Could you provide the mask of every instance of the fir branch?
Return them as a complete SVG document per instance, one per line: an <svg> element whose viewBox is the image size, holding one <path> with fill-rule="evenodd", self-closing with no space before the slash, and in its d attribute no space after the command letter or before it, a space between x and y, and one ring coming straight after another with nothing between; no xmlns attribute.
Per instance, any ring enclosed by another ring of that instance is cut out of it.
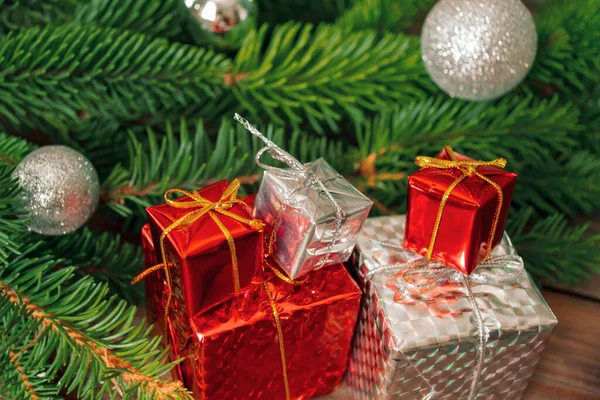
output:
<svg viewBox="0 0 600 400"><path fill-rule="evenodd" d="M600 81L600 49L598 45L600 41L600 0L557 0L548 3L548 7L536 18L539 46L538 54L529 77L530 85L536 87L536 80L548 86L550 91L554 91L553 87L563 92L572 94L583 93L598 85Z"/></svg>
<svg viewBox="0 0 600 400"><path fill-rule="evenodd" d="M76 7L83 0L0 0L0 36L11 30L55 23L55 24L66 21L72 14Z"/></svg>
<svg viewBox="0 0 600 400"><path fill-rule="evenodd" d="M0 41L0 114L13 125L34 127L44 124L51 124L63 130L80 122L82 112L92 117L101 117L131 120L146 115L187 108L192 104L208 107L208 97L219 97L223 84L223 77L230 67L230 62L223 57L207 50L173 43L129 32L106 28L67 25L43 29L33 29L4 37Z"/></svg>
<svg viewBox="0 0 600 400"><path fill-rule="evenodd" d="M36 149L37 147L23 139L0 132L0 162L10 167L14 167L30 152Z"/></svg>
<svg viewBox="0 0 600 400"><path fill-rule="evenodd" d="M296 126L305 120L319 132L324 132L324 126L337 131L339 121L346 116L358 120L363 119L366 112L390 108L390 104L420 98L437 89L428 77L420 58L418 40L401 35L386 34L380 39L371 31L349 34L339 27L328 25L313 26L309 24L288 23L274 29L273 34L267 43L267 27L263 26L258 32L250 34L236 57L235 74L248 74L231 88L242 107L255 119L264 116L276 124L291 123ZM267 48L262 54L261 48Z"/></svg>
<svg viewBox="0 0 600 400"><path fill-rule="evenodd" d="M552 154L568 154L577 144L577 138L581 128L578 123L578 110L570 104L560 104L557 98L542 101L529 97L507 97L494 103L475 103L440 97L411 103L381 114L363 126L358 126L358 136L361 166L366 162L372 163L379 172L401 172L408 174L417 169L413 161L416 155L435 155L446 143L475 158L482 159L507 158L510 168L520 170L526 165L540 165Z"/></svg>
<svg viewBox="0 0 600 400"><path fill-rule="evenodd" d="M587 232L590 224L570 226L562 215L555 214L539 220L532 220L535 214L532 208L524 208L520 212L511 214L506 228L519 253L524 259L527 270L536 278L554 285L561 284L567 286L577 285L585 279L590 279L592 274L600 272L600 254L597 249L600 244L600 235L589 235Z"/></svg>
<svg viewBox="0 0 600 400"><path fill-rule="evenodd" d="M514 198L515 204L522 206L532 205L543 214L561 212L573 215L579 212L589 213L600 206L599 186L594 183L600 179L598 161L591 155L581 152L574 155L580 136L585 134L578 123L579 112L571 103L561 104L557 98L542 101L531 98L508 97L491 104L484 104L440 98L414 103L383 113L358 131L361 174L368 170L373 174L390 173L399 178L399 182L370 184L367 193L372 197L382 200L381 208L401 213L405 206L406 184L403 178L417 169L413 162L416 155L435 155L446 144L452 145L456 150L473 158L486 160L504 156L508 161L508 168L521 175Z"/></svg>
<svg viewBox="0 0 600 400"><path fill-rule="evenodd" d="M53 259L63 259L63 265L74 266L74 280L90 275L98 282L107 282L112 292L127 300L132 304L143 298L140 285L131 285L131 281L139 272L143 263L141 247L123 241L120 236L116 236L108 232L93 232L86 227L70 234L52 237L31 234L28 242L23 243L25 247L38 242L37 256L47 255Z"/></svg>
<svg viewBox="0 0 600 400"><path fill-rule="evenodd" d="M12 307L6 298L0 296L0 345L0 391L5 398L38 400L39 399L57 399L57 389L45 376L39 365L39 352L24 354L26 349L22 344L35 338L40 324L36 320L29 318L21 318L28 314L25 306Z"/></svg>
<svg viewBox="0 0 600 400"><path fill-rule="evenodd" d="M149 35L173 39L179 37L183 34L182 25L182 18L179 12L180 8L179 0L92 0L79 10L74 20L83 25L92 23L100 26L131 30Z"/></svg>
<svg viewBox="0 0 600 400"><path fill-rule="evenodd" d="M0 270L4 267L8 261L9 257L15 254L19 254L20 237L18 233L24 230L24 224L25 222L23 212L18 208L20 191L17 181L10 177L14 168L0 162Z"/></svg>
<svg viewBox="0 0 600 400"><path fill-rule="evenodd" d="M189 397L179 383L158 380L174 365L163 363L167 353L158 349L161 337L149 339L149 329L133 323L135 308L109 295L108 286L95 283L90 276L73 282L73 268L58 268L60 261L53 261L48 257L33 259L16 257L11 260L10 267L0 271L0 297L7 299L14 313L23 308L27 311L20 316L24 319L32 319L38 323L43 333L35 345L22 354L30 354L34 352L42 357L38 365L46 365L45 374L56 383L56 390L77 393L78 398L98 398L114 385L114 390L123 392L123 398L154 399L180 399Z"/></svg>
<svg viewBox="0 0 600 400"><path fill-rule="evenodd" d="M544 163L527 165L519 171L519 180L515 192L514 200L517 205L523 206L532 205L544 214L550 214L561 212L573 218L581 213L589 214L600 208L600 160L597 155L584 151L580 151L557 158L550 156Z"/></svg>
<svg viewBox="0 0 600 400"><path fill-rule="evenodd" d="M364 30L372 30L380 33L387 32L394 32L398 33L412 25L419 14L427 10L434 4L435 0L406 0L402 1L392 0L359 0L337 20L336 24L349 33Z"/></svg>
<svg viewBox="0 0 600 400"><path fill-rule="evenodd" d="M258 0L259 17L262 22L273 24L279 24L287 22L291 20L302 22L311 22L315 23L326 22L331 22L352 4L353 0L323 0L319 1L309 0Z"/></svg>
<svg viewBox="0 0 600 400"><path fill-rule="evenodd" d="M167 123L164 135L159 139L155 131L149 128L144 138L131 132L129 137L130 159L128 167L116 166L104 183L102 198L114 211L123 216L135 215L140 216L145 215L144 209L150 205L162 203L162 195L166 190L177 187L187 190L195 190L211 184L221 179L230 179L237 176L244 184L252 185L258 183L260 170L255 164L254 156L263 144L256 139L238 124L233 125L232 119L224 118L215 136L206 130L201 120L191 129L183 119L178 129L179 134L175 135L175 129L171 124ZM330 141L325 138L314 138L300 132L294 132L284 139L283 130L269 126L264 131L265 135L304 162L315 159L324 153L342 173L351 170L352 166L348 152L343 143Z"/></svg>

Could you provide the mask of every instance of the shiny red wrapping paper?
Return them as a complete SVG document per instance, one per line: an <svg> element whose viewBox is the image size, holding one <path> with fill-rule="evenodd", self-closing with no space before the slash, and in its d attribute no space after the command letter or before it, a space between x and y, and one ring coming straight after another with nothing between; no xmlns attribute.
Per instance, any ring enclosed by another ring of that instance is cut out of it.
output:
<svg viewBox="0 0 600 400"><path fill-rule="evenodd" d="M224 234L211 217L207 214L189 224L173 230L165 237L165 245L169 260L177 265L169 271L176 271L186 310L193 315L220 303L235 293L231 252ZM217 217L233 237L237 255L239 280L241 288L249 285L260 268L260 264L263 257L263 233L229 217L215 212ZM175 221L194 209L175 208L165 203L147 209L157 261L161 262L159 239L162 232ZM214 202L219 201L228 185L224 180L197 192L203 197ZM229 211L242 217L252 219L251 208L243 204L235 204ZM184 196L176 201L191 201Z"/></svg>
<svg viewBox="0 0 600 400"><path fill-rule="evenodd" d="M170 346L175 357L171 357L172 360L176 360L183 344L178 341L173 324L175 321L180 331L183 327L186 321L190 319L184 307L171 307L170 316L165 318L165 302L168 296L169 290L166 284L164 272L161 269L145 277L146 308L147 316L150 323L155 324L155 333L163 336L165 346ZM142 229L141 238L144 260L144 266L146 270L157 264L157 258L149 224L145 224ZM174 268L173 284L172 286L173 304L183 304L183 300L177 272ZM173 370L176 379L183 380L182 364L178 364Z"/></svg>
<svg viewBox="0 0 600 400"><path fill-rule="evenodd" d="M184 381L197 399L234 400L262 399L273 400L286 398L283 370L278 332L268 295L263 283L258 282L243 290L241 294L202 314L194 316L191 321L193 328L182 354L185 358L182 368L186 375ZM282 329L288 380L290 389L290 399L307 399L331 393L341 382L346 369L353 332L359 310L361 291L341 263L309 273L302 285L294 285L284 282L269 271L265 272L264 278L278 311Z"/></svg>
<svg viewBox="0 0 600 400"><path fill-rule="evenodd" d="M466 178L456 186L450 195L443 212L433 252L432 259L452 267L466 274L470 274L485 256L488 245L487 241L492 227L498 201L498 193L494 187L475 175ZM427 255L442 197L451 184L463 173L457 169L424 168L408 177L408 193L404 247L423 255ZM517 174L492 167L482 166L476 170L500 186L503 194L503 201L492 246L496 246L502 238L506 219L513 193ZM451 160L446 151L442 150L436 157L442 159ZM473 160L455 152L458 161Z"/></svg>
<svg viewBox="0 0 600 400"><path fill-rule="evenodd" d="M172 359L185 358L174 370L178 378L193 392L196 399L216 400L253 399L273 400L285 399L285 388L278 333L270 301L264 287L265 281L278 311L284 340L284 351L291 399L307 399L331 393L341 382L345 373L354 329L360 306L361 291L342 265L337 264L310 273L300 286L284 282L269 270L259 272L251 284L243 289L238 297L230 297L219 305L192 317L185 308L177 275L173 280L173 297L169 318L164 318L165 302L168 294L163 271L157 271L145 278L149 319L156 324L172 350ZM142 228L142 241L146 269L156 264L156 254L149 226ZM253 196L243 199L251 203Z"/></svg>

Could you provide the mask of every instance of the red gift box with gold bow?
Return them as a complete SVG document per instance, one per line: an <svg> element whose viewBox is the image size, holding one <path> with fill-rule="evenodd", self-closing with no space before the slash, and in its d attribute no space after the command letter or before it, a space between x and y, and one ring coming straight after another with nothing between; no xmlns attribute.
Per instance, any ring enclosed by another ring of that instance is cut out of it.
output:
<svg viewBox="0 0 600 400"><path fill-rule="evenodd" d="M439 262L452 267L466 274L470 274L478 264L485 260L491 251L501 240L517 177L514 173L502 170L507 162L503 158L488 162L474 160L455 152L447 145L436 157L417 157L416 162L422 169L408 177L408 193L404 247Z"/></svg>
<svg viewBox="0 0 600 400"><path fill-rule="evenodd" d="M148 269L135 280L139 280L162 269L167 288L166 313L170 313L173 291L180 290L185 309L191 316L215 306L229 297L240 293L241 289L251 284L255 274L259 272L263 254L263 223L253 218L247 204L236 197L240 183L236 179L229 185L224 180L199 191L189 192L176 189L168 191L165 195L165 203L146 209L156 254L157 265ZM184 194L174 201L168 196L174 194ZM178 277L176 283L172 276Z"/></svg>
<svg viewBox="0 0 600 400"><path fill-rule="evenodd" d="M164 318L167 288L163 269L148 275L146 281L147 302L151 320L158 322L159 329L172 349L172 359L184 358L174 371L179 379L193 392L194 398L207 400L216 399L305 399L330 393L340 384L346 370L353 332L359 310L361 291L342 265L338 264L311 273L301 281L292 281L270 264L265 263L263 272L237 296L231 296L220 304L190 318L185 308L178 284L173 285L173 301L168 317ZM155 264L155 252L149 226L145 225L141 232L146 271ZM178 282L176 270L173 282Z"/></svg>
<svg viewBox="0 0 600 400"><path fill-rule="evenodd" d="M184 357L182 365L185 383L197 399L218 400L280 399L285 400L313 398L331 393L342 381L347 365L353 333L360 305L361 292L342 264L335 264L323 269L312 271L301 282L291 283L284 280L267 267L262 279L244 289L239 296L233 297L208 311L191 318L191 331L187 333L188 340L180 355Z"/></svg>
<svg viewBox="0 0 600 400"><path fill-rule="evenodd" d="M324 395L333 391L342 381L347 365L354 328L357 319L362 293L343 265L337 264L312 272L301 280L292 280L280 271L272 259L261 259L253 268L258 267L251 282L243 287L237 295L228 296L218 304L199 313L191 313L184 301L184 291L181 285L180 268L155 268L159 251L155 249L156 239L150 231L149 224L142 228L142 246L144 253L147 301L150 320L158 323L159 331L164 335L166 343L172 347L172 360L184 358L174 371L178 378L193 392L194 398L206 400L220 399L304 399ZM167 288L165 273L168 269L171 274L172 284ZM172 297L171 305L167 311L167 293ZM251 206L253 196L242 199Z"/></svg>

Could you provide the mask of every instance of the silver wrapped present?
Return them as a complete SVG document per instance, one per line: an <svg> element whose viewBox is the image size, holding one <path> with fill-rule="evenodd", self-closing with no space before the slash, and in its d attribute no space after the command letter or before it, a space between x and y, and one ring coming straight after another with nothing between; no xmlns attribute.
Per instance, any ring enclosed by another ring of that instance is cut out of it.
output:
<svg viewBox="0 0 600 400"><path fill-rule="evenodd" d="M404 216L367 219L357 243L357 250L354 256L361 286L365 294L355 337L347 379L355 399L517 399L521 398L557 320L538 290L523 269L522 261L506 235L487 261L468 276L444 266L430 262L419 255L403 250Z"/></svg>
<svg viewBox="0 0 600 400"><path fill-rule="evenodd" d="M267 145L257 153L257 164L266 170L254 203L254 216L264 221L272 230L267 252L271 252L281 267L291 279L295 279L328 264L346 262L353 251L357 237L372 205L371 201L350 184L344 177L340 175L323 159L303 164L269 140L236 113L236 118L252 133L263 140ZM261 164L260 157L266 151L274 158L287 164L289 168L279 168Z"/></svg>

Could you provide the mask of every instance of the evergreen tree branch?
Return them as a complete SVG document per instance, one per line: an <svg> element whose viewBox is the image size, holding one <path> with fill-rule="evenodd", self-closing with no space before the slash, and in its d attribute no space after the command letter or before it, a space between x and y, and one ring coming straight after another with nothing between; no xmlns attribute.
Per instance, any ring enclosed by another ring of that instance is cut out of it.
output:
<svg viewBox="0 0 600 400"><path fill-rule="evenodd" d="M12 125L18 127L34 127L44 124L49 124L66 131L70 126L77 125L83 117L101 117L131 120L146 115L187 108L192 104L209 107L209 97L219 97L223 85L223 77L230 67L230 61L208 50L173 43L126 31L121 32L115 29L66 25L52 28L33 29L4 37L0 41L0 114Z"/></svg>
<svg viewBox="0 0 600 400"><path fill-rule="evenodd" d="M267 44L267 29L264 25L258 32L250 34L236 57L234 74L247 74L231 88L242 107L249 113L248 117L258 119L262 116L279 125L289 122L296 126L306 120L319 132L324 132L325 126L335 131L340 120L345 117L361 120L367 112L389 108L390 104L420 98L437 89L429 78L421 61L418 40L401 35L387 34L378 39L376 34L368 31L349 34L340 28L332 25L322 25L315 27L309 24L289 23L275 28Z"/></svg>
<svg viewBox="0 0 600 400"><path fill-rule="evenodd" d="M75 18L76 22L83 25L92 23L105 27L112 27L134 31L148 35L173 39L183 36L183 19L179 12L180 8L177 0L92 0L79 10Z"/></svg>
<svg viewBox="0 0 600 400"><path fill-rule="evenodd" d="M377 154L377 166L384 168L387 162L406 171L415 170L414 156L421 154L428 155L437 154L446 143L482 159L490 159L501 157L508 159L511 167L543 162L546 155L569 153L577 144L577 138L582 130L578 122L579 112L573 105L560 103L557 97L547 100L540 100L530 97L506 97L494 103L479 103L456 100L441 96L396 107L393 111L381 113L370 122L359 128L358 136L361 159L366 159L372 153Z"/></svg>
<svg viewBox="0 0 600 400"><path fill-rule="evenodd" d="M24 372L22 367L18 359L19 358L15 358L15 353L11 350L9 350L9 356L11 359L10 361L12 362L29 396L33 400L38 400L39 398L35 390L28 377Z"/></svg>
<svg viewBox="0 0 600 400"><path fill-rule="evenodd" d="M99 282L106 282L113 293L117 294L132 304L143 298L142 285L131 285L131 281L140 272L143 262L141 248L131 243L124 242L119 235L114 235L108 232L94 232L85 227L70 234L59 236L44 236L32 234L23 245L25 247L38 243L36 255L41 256L46 255L54 259L63 259L62 265L72 265L75 281L89 275Z"/></svg>
<svg viewBox="0 0 600 400"><path fill-rule="evenodd" d="M0 162L0 269L4 267L11 256L19 253L20 238L17 233L21 231L24 227L24 219L16 217L24 217L23 212L18 209L20 190L16 181L10 177L14 168Z"/></svg>
<svg viewBox="0 0 600 400"><path fill-rule="evenodd" d="M542 219L534 220L535 212L530 208L524 208L518 212L511 215L507 226L507 230L519 253L524 259L527 270L537 279L554 285L561 284L567 286L577 285L585 279L590 279L592 274L600 272L600 254L597 249L600 244L600 235L591 235L587 233L590 224L571 226L561 214L554 214Z"/></svg>
<svg viewBox="0 0 600 400"><path fill-rule="evenodd" d="M23 354L29 354L33 351L44 356L39 365L46 365L46 376L57 379L56 390L76 391L78 398L98 398L115 384L115 390L123 392L123 398L149 399L153 398L168 399L190 398L179 383L159 380L174 364L163 364L166 353L158 349L161 338L149 339L149 329L133 323L135 307L131 307L111 296L107 286L95 283L90 276L72 283L73 268L57 269L60 261L51 261L49 257L34 259L15 257L8 268L0 271L0 296L6 300L15 311L23 307L27 312L22 318L30 318L37 322L44 333L34 346ZM62 301L55 301L60 297Z"/></svg>
<svg viewBox="0 0 600 400"><path fill-rule="evenodd" d="M331 22L352 4L354 0L323 0L319 1L309 0L257 0L260 21L272 24L279 24L287 22L291 20L302 22L310 22L314 23Z"/></svg>
<svg viewBox="0 0 600 400"><path fill-rule="evenodd" d="M548 7L536 19L539 45L538 54L528 79L534 88L537 81L549 86L551 92L553 87L568 94L575 94L584 93L597 86L600 81L600 49L598 45L600 38L600 0L556 0L548 3Z"/></svg>
<svg viewBox="0 0 600 400"><path fill-rule="evenodd" d="M549 157L545 163L528 165L519 171L519 179L514 198L515 204L521 206L534 205L536 210L540 211L544 214L564 213L570 217L574 217L582 213L589 215L600 208L600 159L594 154L584 151L578 151L559 158Z"/></svg>
<svg viewBox="0 0 600 400"><path fill-rule="evenodd" d="M39 328L39 323L32 319L22 318L23 315L27 315L27 311L23 305L14 308L10 306L6 298L0 297L0 344L3 344L0 348L0 391L4 398L19 399L58 399L57 391L54 385L45 377L38 364L39 358L35 353L29 354L24 354L23 340L29 340Z"/></svg>
<svg viewBox="0 0 600 400"><path fill-rule="evenodd" d="M178 129L179 135L175 135L175 129L170 123L166 124L165 132L160 139L154 130L149 129L144 137L130 132L129 140L130 158L129 167L116 166L104 183L102 198L114 211L123 216L145 216L145 208L151 205L163 203L162 197L165 191L176 187L188 190L196 190L222 179L237 177L246 185L254 185L259 181L261 172L255 163L254 156L263 144L256 139L238 124L233 125L232 119L224 118L216 135L207 131L201 121L190 127L183 119ZM321 154L325 154L342 173L353 167L346 147L340 142L329 141L325 138L315 138L299 132L294 132L285 139L283 130L270 126L263 130L265 135L304 162L318 158Z"/></svg>
<svg viewBox="0 0 600 400"><path fill-rule="evenodd" d="M72 14L77 5L83 1L80 0L0 0L0 36L5 35L8 31L53 23L55 24L66 21Z"/></svg>
<svg viewBox="0 0 600 400"><path fill-rule="evenodd" d="M337 20L336 24L341 27L347 32L355 32L363 30L372 30L380 33L389 32L401 32L405 29L410 27L415 21L419 13L426 11L434 4L435 0L406 0L402 1L392 0L359 0Z"/></svg>

